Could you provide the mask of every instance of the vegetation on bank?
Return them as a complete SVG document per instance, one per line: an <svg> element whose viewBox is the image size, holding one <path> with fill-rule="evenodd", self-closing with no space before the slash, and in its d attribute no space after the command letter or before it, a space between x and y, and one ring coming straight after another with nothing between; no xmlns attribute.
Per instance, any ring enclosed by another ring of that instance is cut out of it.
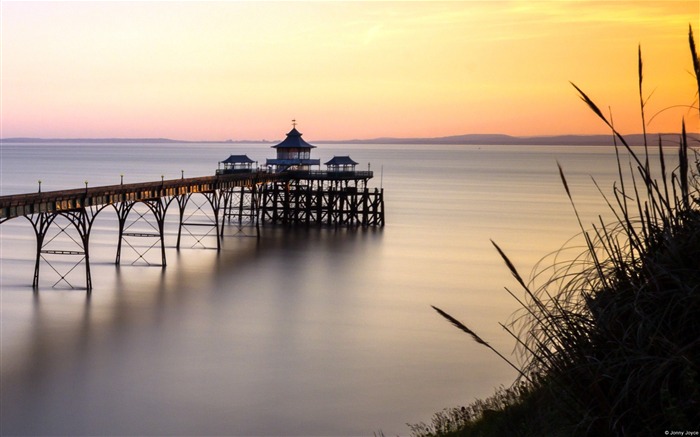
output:
<svg viewBox="0 0 700 437"><path fill-rule="evenodd" d="M568 262L559 261L535 276L541 286L526 282L498 246L494 245L523 290L520 294L508 291L521 306L508 325L501 325L516 340L519 366L510 362L465 325L440 309L434 308L452 324L492 350L518 370L520 376L512 386L498 389L491 398L437 413L430 422L409 425L414 436L479 436L502 435L561 436L584 435L661 435L675 431L700 431L700 166L696 155L689 157L690 146L684 123L677 141L679 166L668 172L665 156L667 147L660 138L637 153L590 98L574 85L587 106L611 128L618 161L619 181L613 187L613 196L605 199L615 218L613 223L600 222L587 229L579 222L587 247L585 253ZM700 96L700 64L691 27L688 38ZM639 55L639 90L642 125L646 126L642 74L641 49ZM649 150L652 146L659 149L657 170L651 171ZM560 168L562 184L572 200L564 173ZM631 158L627 164L621 156L622 150Z"/></svg>

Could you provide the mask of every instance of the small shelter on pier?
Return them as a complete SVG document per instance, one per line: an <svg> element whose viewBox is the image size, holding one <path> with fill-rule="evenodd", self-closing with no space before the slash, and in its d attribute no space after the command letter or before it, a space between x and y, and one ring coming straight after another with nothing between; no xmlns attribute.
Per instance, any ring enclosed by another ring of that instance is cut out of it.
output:
<svg viewBox="0 0 700 437"><path fill-rule="evenodd" d="M354 172L356 167L359 164L353 160L348 156L334 156L332 159L324 163L327 167L327 172L331 173L332 172L336 173L339 172Z"/></svg>
<svg viewBox="0 0 700 437"><path fill-rule="evenodd" d="M302 134L296 129L296 123L293 121L293 128L290 132L286 134L286 139L278 144L271 147L276 149L278 156L274 159L267 159L265 164L275 172L280 172L288 170L310 170L311 166L320 166L320 159L313 159L310 157L311 149L317 147L308 143L302 138Z"/></svg>
<svg viewBox="0 0 700 437"><path fill-rule="evenodd" d="M216 174L224 174L241 173L252 172L254 162L257 166L257 162L253 160L246 155L231 155L225 160L219 162L219 167L217 170ZM223 169L221 168L221 164L223 164Z"/></svg>

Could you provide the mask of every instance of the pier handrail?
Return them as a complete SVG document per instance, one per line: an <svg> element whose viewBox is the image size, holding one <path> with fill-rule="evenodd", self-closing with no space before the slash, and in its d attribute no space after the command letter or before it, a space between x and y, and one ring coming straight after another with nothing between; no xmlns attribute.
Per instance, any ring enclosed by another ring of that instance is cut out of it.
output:
<svg viewBox="0 0 700 437"><path fill-rule="evenodd" d="M47 209L73 209L70 207L54 206L60 202L71 201L80 201L80 204L73 207L108 204L120 200L117 198L132 195L154 198L207 190L216 190L219 186L246 182L254 184L271 182L281 179L283 175L261 171L240 174L232 174L184 178L145 182L131 183L92 187L0 196L0 221L24 215L32 214Z"/></svg>
<svg viewBox="0 0 700 437"><path fill-rule="evenodd" d="M299 179L317 179L340 180L354 180L369 179L373 178L373 171L338 171L316 170L291 170L285 172L290 178Z"/></svg>

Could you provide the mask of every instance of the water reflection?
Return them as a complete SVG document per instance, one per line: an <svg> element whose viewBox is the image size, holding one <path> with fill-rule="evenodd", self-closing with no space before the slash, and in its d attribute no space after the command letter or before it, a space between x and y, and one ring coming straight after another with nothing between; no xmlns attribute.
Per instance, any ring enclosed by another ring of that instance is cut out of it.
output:
<svg viewBox="0 0 700 437"><path fill-rule="evenodd" d="M355 251L370 252L382 239L381 231L336 231L325 229L282 230L270 228L261 239L227 240L221 252L192 250L169 253L171 265L167 270L156 268L96 265L103 284L107 270L113 269L114 287L90 294L49 290L34 294L27 350L3 350L3 432L10 434L89 434L107 431L117 434L218 434L288 434L290 418L279 417L281 404L314 397L325 386L339 385L332 369L338 367L323 344L351 340L333 336L327 325L348 323L335 319L337 309L347 304L351 294L339 292L340 283L353 276ZM320 288L309 286L317 278ZM285 415L296 409L286 405Z"/></svg>

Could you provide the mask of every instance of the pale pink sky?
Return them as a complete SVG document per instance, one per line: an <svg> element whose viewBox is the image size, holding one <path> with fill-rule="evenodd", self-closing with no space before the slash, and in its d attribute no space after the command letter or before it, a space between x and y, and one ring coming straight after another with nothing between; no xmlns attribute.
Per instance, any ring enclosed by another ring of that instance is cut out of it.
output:
<svg viewBox="0 0 700 437"><path fill-rule="evenodd" d="M624 132L641 132L637 86L637 45L642 44L645 69L645 95L652 94L646 112L650 116L669 106L697 104L688 45L688 24L692 24L698 40L700 5L699 1L559 1L351 2L199 2L42 2L2 1L2 56L1 99L2 137L86 138L107 137L163 137L188 140L279 139L289 128L292 117L310 140L393 137L431 137L472 133L504 133L514 135L586 134L608 132L577 97L569 81L578 84L603 108L611 107L617 127ZM698 131L698 114L681 108L661 112L648 127L651 132L677 131L684 116L690 130Z"/></svg>

